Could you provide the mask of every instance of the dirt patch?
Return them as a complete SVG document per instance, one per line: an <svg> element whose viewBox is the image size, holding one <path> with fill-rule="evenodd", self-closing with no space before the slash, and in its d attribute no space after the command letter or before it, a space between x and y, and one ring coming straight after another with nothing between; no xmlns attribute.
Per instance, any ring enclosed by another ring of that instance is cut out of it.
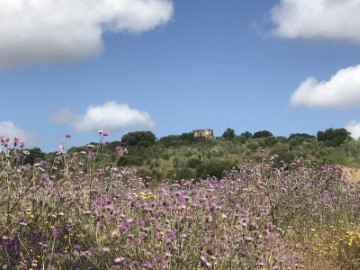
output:
<svg viewBox="0 0 360 270"><path fill-rule="evenodd" d="M343 175L343 177L347 178L352 182L357 183L360 179L360 169L358 168L356 168L342 167Z"/></svg>

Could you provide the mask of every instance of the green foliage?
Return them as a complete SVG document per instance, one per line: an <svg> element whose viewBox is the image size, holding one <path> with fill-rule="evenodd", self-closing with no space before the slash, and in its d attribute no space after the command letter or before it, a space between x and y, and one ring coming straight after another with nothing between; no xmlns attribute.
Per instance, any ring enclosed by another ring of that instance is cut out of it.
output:
<svg viewBox="0 0 360 270"><path fill-rule="evenodd" d="M166 147L178 147L189 146L197 144L208 144L212 142L203 137L195 137L193 133L183 133L180 135L171 135L160 138L159 143L165 146Z"/></svg>
<svg viewBox="0 0 360 270"><path fill-rule="evenodd" d="M155 144L156 138L154 134L152 132L148 131L138 131L134 132L130 132L122 137L121 142L123 145L128 146L138 146L147 147L151 146Z"/></svg>
<svg viewBox="0 0 360 270"><path fill-rule="evenodd" d="M168 135L170 136L166 136L159 139L159 143L163 144L166 147L175 147L179 145L180 141L180 136L178 135Z"/></svg>
<svg viewBox="0 0 360 270"><path fill-rule="evenodd" d="M235 136L235 130L230 128L227 128L222 135L222 138L229 139L233 139Z"/></svg>
<svg viewBox="0 0 360 270"><path fill-rule="evenodd" d="M231 166L221 166L212 164L213 160L220 160L232 165L236 165L244 161L252 160L257 161L261 159L259 149L263 149L262 157L277 153L279 157L276 166L281 166L280 159L290 163L298 156L308 160L312 164L338 164L350 167L359 166L360 162L360 141L345 139L343 143L338 146L328 147L332 141L342 137L337 135L333 140L317 141L315 137L304 133L291 134L289 138L269 136L269 131L260 131L251 139L251 132L246 132L229 140L220 137L214 140L208 140L202 137L194 137L193 133L184 133L180 135L169 135L155 142L155 136L150 132L133 132L125 135L121 141L115 141L100 147L96 159L93 163L94 168L116 164L123 167L130 167L141 171L141 177L148 176L160 181L165 176L177 179L187 175L197 179L215 175L220 179L224 168L231 168ZM31 164L44 158L40 149L35 149L28 157L24 156L27 162ZM120 157L115 150L116 146L127 144L128 154ZM68 153L71 154L90 151L87 146L69 148ZM49 153L44 156L48 163L53 164L57 153ZM78 155L82 162L86 165L88 161L88 155ZM62 169L62 162L55 167ZM92 143L97 149L100 144ZM343 134L335 129L335 134ZM345 135L349 134L342 131Z"/></svg>
<svg viewBox="0 0 360 270"><path fill-rule="evenodd" d="M272 137L273 135L270 131L264 130L260 131L254 133L252 138L261 138Z"/></svg>
<svg viewBox="0 0 360 270"><path fill-rule="evenodd" d="M324 131L319 131L317 134L317 140L321 142L324 142L326 146L329 146L334 147L339 146L346 141L346 140L351 139L351 133L346 130L347 129L342 128L336 129L331 128Z"/></svg>
<svg viewBox="0 0 360 270"><path fill-rule="evenodd" d="M304 133L294 133L296 134L292 134L288 137L290 147L295 147L306 144L310 143L315 142L316 138L317 137Z"/></svg>
<svg viewBox="0 0 360 270"><path fill-rule="evenodd" d="M232 162L220 159L212 159L208 161L207 161L205 165L206 170L205 173L209 176L211 177L214 176L220 179L224 176L224 172L231 169L233 167L233 163Z"/></svg>
<svg viewBox="0 0 360 270"><path fill-rule="evenodd" d="M202 161L201 160L196 158L191 158L193 159L189 159L187 163L187 165L189 168L193 168L194 169L198 167L202 164Z"/></svg>
<svg viewBox="0 0 360 270"><path fill-rule="evenodd" d="M316 137L315 136L304 133L292 133L294 134L290 134L288 139L290 140L297 139L301 139L305 141L312 141L316 139Z"/></svg>
<svg viewBox="0 0 360 270"><path fill-rule="evenodd" d="M186 168L182 168L175 171L174 179L176 180L189 179L194 179L196 176L196 171L194 169L188 168L184 167Z"/></svg>
<svg viewBox="0 0 360 270"><path fill-rule="evenodd" d="M253 136L251 132L247 131L240 134L240 136L241 136L247 139L247 140L252 138Z"/></svg>
<svg viewBox="0 0 360 270"><path fill-rule="evenodd" d="M295 157L295 154L289 150L290 149L286 146L284 146L277 148L275 151L271 152L271 155L277 155L278 158L274 161L274 167L279 168L283 166L284 166L284 161L286 164L290 164L294 161Z"/></svg>
<svg viewBox="0 0 360 270"><path fill-rule="evenodd" d="M29 154L25 156L24 157L23 162L24 164L28 164L35 165L33 164L42 160L45 160L45 153L41 151L41 149L37 147L35 147L28 150Z"/></svg>
<svg viewBox="0 0 360 270"><path fill-rule="evenodd" d="M265 146L272 146L278 143L279 141L279 139L274 137L270 137L272 136L268 137L265 137L264 140Z"/></svg>
<svg viewBox="0 0 360 270"><path fill-rule="evenodd" d="M249 140L246 144L246 148L252 152L256 151L258 150L260 146L258 142L259 141L253 140Z"/></svg>

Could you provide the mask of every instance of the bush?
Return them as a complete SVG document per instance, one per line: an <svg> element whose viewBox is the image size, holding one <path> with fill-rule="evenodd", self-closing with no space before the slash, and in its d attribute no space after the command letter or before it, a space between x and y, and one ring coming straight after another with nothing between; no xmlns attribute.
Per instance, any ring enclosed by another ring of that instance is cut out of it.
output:
<svg viewBox="0 0 360 270"><path fill-rule="evenodd" d="M235 130L230 128L227 128L222 135L222 138L229 139L233 139L235 136Z"/></svg>
<svg viewBox="0 0 360 270"><path fill-rule="evenodd" d="M273 135L270 131L264 130L260 131L254 133L252 138L261 138L272 137Z"/></svg>
<svg viewBox="0 0 360 270"><path fill-rule="evenodd" d="M335 129L331 128L324 131L319 131L317 134L317 140L325 143L326 146L330 146L334 147L339 146L346 141L346 140L351 139L351 133L344 129L345 128Z"/></svg>
<svg viewBox="0 0 360 270"><path fill-rule="evenodd" d="M138 131L134 132L131 132L123 136L121 140L121 143L126 146L139 146L148 147L154 144L155 144L156 138L154 134L152 132L148 131Z"/></svg>
<svg viewBox="0 0 360 270"><path fill-rule="evenodd" d="M202 164L202 161L196 158L191 158L193 159L189 159L187 163L187 166L190 168L194 169L198 167Z"/></svg>
<svg viewBox="0 0 360 270"><path fill-rule="evenodd" d="M220 179L224 176L224 172L231 169L233 166L233 164L229 161L217 159L214 159L207 161L205 165L206 170L205 173L211 177L214 176L219 179Z"/></svg>

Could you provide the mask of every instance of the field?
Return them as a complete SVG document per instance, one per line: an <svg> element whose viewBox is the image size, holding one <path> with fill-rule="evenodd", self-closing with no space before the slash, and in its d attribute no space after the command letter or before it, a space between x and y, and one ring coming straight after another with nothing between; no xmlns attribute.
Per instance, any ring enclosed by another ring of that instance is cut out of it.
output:
<svg viewBox="0 0 360 270"><path fill-rule="evenodd" d="M359 269L360 239L360 193L356 180L348 177L349 172L338 166L306 166L300 158L289 164L283 163L282 167L274 166L278 159L277 155L263 156L258 161L241 164L226 173L222 179L210 178L200 180L186 179L179 181L165 181L155 187L147 188L152 179L140 178L136 170L117 166L118 162L99 168L93 166L98 151L89 145L89 150L70 154L58 153L52 165L42 161L31 166L19 164L26 151L14 148L7 154L1 152L0 171L0 232L1 236L0 255L0 266L5 269L217 269ZM119 146L118 153L120 157L126 153Z"/></svg>

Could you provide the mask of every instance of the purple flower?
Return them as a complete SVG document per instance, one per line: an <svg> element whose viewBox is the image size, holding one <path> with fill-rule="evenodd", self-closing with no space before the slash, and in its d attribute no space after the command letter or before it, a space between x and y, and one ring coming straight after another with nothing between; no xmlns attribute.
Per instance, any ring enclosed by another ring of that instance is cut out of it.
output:
<svg viewBox="0 0 360 270"><path fill-rule="evenodd" d="M81 252L80 257L83 257L87 258L91 257L92 254L91 251L87 250L88 251Z"/></svg>
<svg viewBox="0 0 360 270"><path fill-rule="evenodd" d="M108 254L110 252L110 248L106 247L102 248L101 252L104 254Z"/></svg>
<svg viewBox="0 0 360 270"><path fill-rule="evenodd" d="M51 234L52 237L55 238L59 235L59 229L56 227L52 229Z"/></svg>
<svg viewBox="0 0 360 270"><path fill-rule="evenodd" d="M266 235L265 240L267 243L273 242L275 239L275 235L272 233L270 233Z"/></svg>
<svg viewBox="0 0 360 270"><path fill-rule="evenodd" d="M93 161L96 159L96 153L94 151L90 150L88 154L89 159Z"/></svg>
<svg viewBox="0 0 360 270"><path fill-rule="evenodd" d="M68 139L71 138L71 134L67 134L64 136Z"/></svg>

